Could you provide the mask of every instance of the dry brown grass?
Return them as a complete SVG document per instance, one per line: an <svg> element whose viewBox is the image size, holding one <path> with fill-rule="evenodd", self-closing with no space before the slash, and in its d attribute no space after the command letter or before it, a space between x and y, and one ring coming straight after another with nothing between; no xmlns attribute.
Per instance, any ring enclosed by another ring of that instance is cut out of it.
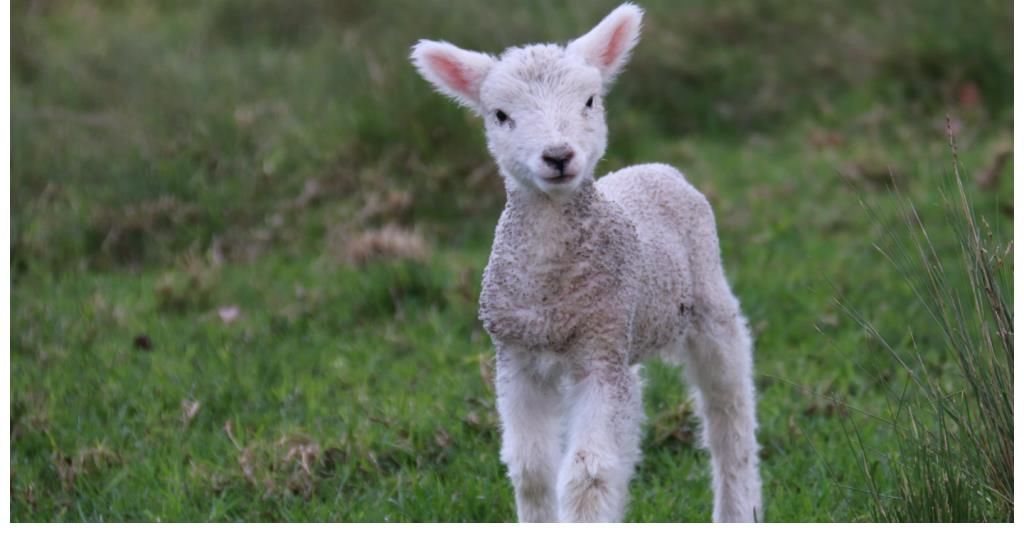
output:
<svg viewBox="0 0 1024 543"><path fill-rule="evenodd" d="M421 262L426 261L429 255L429 248L427 242L419 232L398 226L394 224L387 224L381 228L362 231L350 238L345 245L343 256L345 261L354 265L360 266L376 260L409 260Z"/></svg>
<svg viewBox="0 0 1024 543"><path fill-rule="evenodd" d="M661 445L675 444L685 448L694 447L698 430L698 422L692 405L688 402L683 402L656 415L651 425L653 443Z"/></svg>
<svg viewBox="0 0 1024 543"><path fill-rule="evenodd" d="M238 471L226 474L211 473L199 467L195 467L196 474L206 481L215 489L225 487L231 480L240 480L245 484L259 491L265 500L285 495L295 495L310 500L321 481L331 476L336 469L347 461L347 455L340 447L323 447L320 442L303 434L287 434L273 442L257 440L242 444L235 435L233 422L229 421L224 424L225 434L238 451L237 462Z"/></svg>
<svg viewBox="0 0 1024 543"><path fill-rule="evenodd" d="M81 477L99 473L121 464L123 461L121 456L104 445L99 445L80 449L74 457L69 457L58 451L53 454L52 463L57 473L63 488L67 491L73 491L78 481Z"/></svg>
<svg viewBox="0 0 1024 543"><path fill-rule="evenodd" d="M410 192L399 190L390 190L384 194L372 193L367 196L363 206L358 215L358 222L365 224L373 220L383 220L389 222L397 222L406 220L413 207L414 199Z"/></svg>
<svg viewBox="0 0 1024 543"><path fill-rule="evenodd" d="M183 399L181 403L181 419L183 427L188 427L198 414L201 408L201 402L189 399Z"/></svg>
<svg viewBox="0 0 1024 543"><path fill-rule="evenodd" d="M206 309L211 305L213 293L220 281L220 264L212 252L204 256L195 250L190 250L179 257L177 267L164 273L158 281L155 290L158 307L164 311L183 311L191 309Z"/></svg>
<svg viewBox="0 0 1024 543"><path fill-rule="evenodd" d="M140 262L145 256L147 244L164 245L174 232L193 221L201 220L201 209L195 204L184 202L172 196L164 195L152 200L146 201L123 208L104 208L96 212L92 218L91 229L100 234L103 238L99 248L99 255L120 264Z"/></svg>

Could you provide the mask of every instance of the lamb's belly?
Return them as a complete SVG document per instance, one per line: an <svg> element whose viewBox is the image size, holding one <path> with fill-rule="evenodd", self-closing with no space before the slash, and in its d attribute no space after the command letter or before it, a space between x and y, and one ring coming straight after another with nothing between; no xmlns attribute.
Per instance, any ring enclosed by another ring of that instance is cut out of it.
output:
<svg viewBox="0 0 1024 543"><path fill-rule="evenodd" d="M570 370L571 362L565 353L559 353L552 350L541 350L534 358L532 364L532 369L536 376L543 380L555 380L564 375Z"/></svg>

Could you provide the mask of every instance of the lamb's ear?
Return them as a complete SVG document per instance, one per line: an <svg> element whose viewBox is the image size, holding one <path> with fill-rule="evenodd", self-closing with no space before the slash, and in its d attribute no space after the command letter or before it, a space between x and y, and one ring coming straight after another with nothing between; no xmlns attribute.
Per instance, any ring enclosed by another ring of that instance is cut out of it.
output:
<svg viewBox="0 0 1024 543"><path fill-rule="evenodd" d="M411 60L421 75L442 93L453 98L462 104L478 112L481 110L480 97L480 87L495 61L493 57L480 53L461 49L449 43L426 40L421 40L412 49Z"/></svg>
<svg viewBox="0 0 1024 543"><path fill-rule="evenodd" d="M581 55L587 62L600 70L607 88L625 65L632 50L638 41L640 34L643 10L632 3L625 3L618 7L602 20L599 24L586 34L567 45L567 51Z"/></svg>

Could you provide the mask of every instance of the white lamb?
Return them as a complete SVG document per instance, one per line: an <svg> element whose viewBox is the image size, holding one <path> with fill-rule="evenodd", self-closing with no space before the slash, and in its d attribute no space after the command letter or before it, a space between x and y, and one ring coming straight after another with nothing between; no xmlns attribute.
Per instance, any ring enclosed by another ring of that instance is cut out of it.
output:
<svg viewBox="0 0 1024 543"><path fill-rule="evenodd" d="M640 455L643 415L641 384L633 366L655 355L684 364L703 423L703 440L711 454L715 521L755 521L762 518L751 344L748 326L723 272L713 212L707 200L673 167L655 164L628 167L594 181L595 165L605 152L607 132L602 98L627 60L639 36L643 10L628 2L615 10L588 33L564 46L548 44L509 48L499 58L424 39L415 45L411 57L418 71L439 90L484 117L488 146L504 177L507 197L483 280L479 314L497 349L496 383L503 434L501 456L513 481L519 521L618 521L624 516L630 479Z"/></svg>

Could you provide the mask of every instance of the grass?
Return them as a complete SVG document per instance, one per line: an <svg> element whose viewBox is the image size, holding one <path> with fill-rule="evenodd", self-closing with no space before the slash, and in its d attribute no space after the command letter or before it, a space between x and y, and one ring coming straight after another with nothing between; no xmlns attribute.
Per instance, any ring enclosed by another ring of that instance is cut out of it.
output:
<svg viewBox="0 0 1024 543"><path fill-rule="evenodd" d="M894 388L885 415L899 445L886 460L892 477L896 482L895 495L883 495L881 477L866 466L868 457L877 455L864 446L855 427L856 450L865 461L864 475L873 496L872 518L881 521L958 522L1013 521L1013 330L1011 245L1001 246L988 225L973 212L958 166L955 142L951 137L954 182L942 192L943 206L959 246L959 259L950 270L937 253L929 229L920 220L912 203L900 198L911 239L909 243L893 234L880 249L912 289L929 316L928 329L917 323L910 331L912 347L897 351L872 325L844 306L872 337L886 345L892 359L905 373ZM927 350L918 345L917 337L937 337L944 339L944 354L955 359L959 378L948 384L928 370Z"/></svg>
<svg viewBox="0 0 1024 543"><path fill-rule="evenodd" d="M15 2L12 8L11 518L17 521L169 520L511 521L515 505L498 456L499 437L490 384L492 349L475 316L479 281L504 195L474 118L432 93L405 59L411 43L425 36L492 51L514 43L566 39L586 30L616 3L349 2L261 0L213 2ZM600 172L636 162L669 162L681 168L715 205L727 271L754 329L766 511L768 521L861 521L879 519L878 497L914 487L928 474L901 479L888 454L904 443L883 414L903 373L887 349L919 352L922 371L946 390L964 390L964 375L924 302L873 246L890 235L912 242L895 186L914 206L938 258L953 270L962 238L948 223L938 187L949 172L945 117L952 114L962 168L972 180L993 173L991 184L965 187L972 215L989 224L1000 247L1012 239L1012 162L997 158L1012 136L1010 5L997 2L823 2L797 10L787 2L650 1L644 39L609 99L610 148ZM707 521L711 510L707 456L693 442L694 423L679 375L655 363L647 369L648 428L628 521ZM879 333L872 336L833 304L838 295ZM970 277L953 273L950 285L968 288Z"/></svg>

